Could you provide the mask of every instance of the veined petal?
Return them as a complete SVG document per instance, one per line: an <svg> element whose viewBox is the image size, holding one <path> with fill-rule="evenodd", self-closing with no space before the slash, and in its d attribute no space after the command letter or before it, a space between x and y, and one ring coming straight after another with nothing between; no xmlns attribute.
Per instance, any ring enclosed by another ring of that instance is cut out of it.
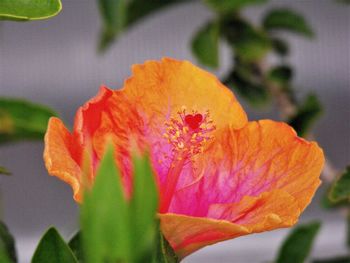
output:
<svg viewBox="0 0 350 263"><path fill-rule="evenodd" d="M248 227L250 229L255 232L260 232L282 227L290 226L296 223L301 212L296 199L288 193L282 190L275 190L263 193L257 197L246 196L242 198L240 202L229 204L214 204L210 205L207 217L221 220L225 220ZM270 220L266 222L265 218L276 218L276 220Z"/></svg>
<svg viewBox="0 0 350 263"><path fill-rule="evenodd" d="M74 198L76 201L80 201L82 196L82 192L81 185L82 181L81 179L82 173L81 168L77 162L73 157L76 156L74 146L74 142L70 133L66 128L60 119L53 117L49 120L47 131L45 137L45 142L44 159L46 167L49 173L50 174L59 178L70 185L73 189L74 194Z"/></svg>
<svg viewBox="0 0 350 263"><path fill-rule="evenodd" d="M298 137L293 129L286 124L267 120L252 122L240 130L226 130L217 141L213 141L210 147L206 152L207 157L197 159L197 165L204 168L203 175L199 181L176 192L169 212L197 216L206 216L211 204L220 203L228 204L233 203L238 203L246 196L257 197L263 193L279 189L284 191L294 197L301 211L308 205L320 183L319 177L324 161L323 153L316 143L307 141Z"/></svg>
<svg viewBox="0 0 350 263"><path fill-rule="evenodd" d="M288 227L294 225L297 221L301 211L295 198L286 192L281 190L275 190L271 192L266 192L257 197L245 196L239 203L229 204L212 204L209 209L207 217L197 217L168 213L170 214L160 214L161 224L161 228L164 234L178 255L184 257L205 246L229 239L232 239L244 235L272 230L278 228Z"/></svg>
<svg viewBox="0 0 350 263"><path fill-rule="evenodd" d="M148 61L141 65L135 65L131 68L133 73L130 78L126 80L123 91L130 100L137 104L138 111L143 113L149 119L149 123L152 127L161 125L172 116L176 116L178 110L185 106L190 113L193 110L200 112L210 111L211 117L218 129L220 129L229 125L237 129L243 127L247 122L247 116L239 103L231 91L226 87L213 75L195 66L187 61L180 61L168 58L165 58L160 61Z"/></svg>
<svg viewBox="0 0 350 263"><path fill-rule="evenodd" d="M223 220L218 220L206 218L193 217L189 216L168 213L166 214L159 214L162 232L173 248L178 256L182 258L205 246L244 235L249 234L250 230L246 227Z"/></svg>

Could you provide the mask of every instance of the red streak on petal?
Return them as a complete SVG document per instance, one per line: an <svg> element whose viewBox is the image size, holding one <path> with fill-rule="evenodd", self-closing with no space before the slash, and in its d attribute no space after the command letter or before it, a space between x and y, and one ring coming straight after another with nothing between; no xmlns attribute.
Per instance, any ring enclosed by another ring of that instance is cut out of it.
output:
<svg viewBox="0 0 350 263"><path fill-rule="evenodd" d="M169 170L164 187L165 191L162 194L160 206L160 213L166 213L168 210L170 206L173 197L176 190L177 183L183 167L185 160L183 159L174 162Z"/></svg>
<svg viewBox="0 0 350 263"><path fill-rule="evenodd" d="M202 114L197 114L193 115L189 114L185 116L185 121L188 126L193 130L194 130L198 129L203 119L203 118Z"/></svg>

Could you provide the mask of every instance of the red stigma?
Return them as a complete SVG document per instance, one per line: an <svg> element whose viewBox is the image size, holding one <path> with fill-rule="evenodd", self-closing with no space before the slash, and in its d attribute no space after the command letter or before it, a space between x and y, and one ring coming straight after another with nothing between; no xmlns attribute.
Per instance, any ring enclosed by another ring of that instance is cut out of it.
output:
<svg viewBox="0 0 350 263"><path fill-rule="evenodd" d="M203 118L202 114L198 114L192 115L193 114L189 114L185 116L185 121L188 126L193 130L197 130L199 127L203 119Z"/></svg>

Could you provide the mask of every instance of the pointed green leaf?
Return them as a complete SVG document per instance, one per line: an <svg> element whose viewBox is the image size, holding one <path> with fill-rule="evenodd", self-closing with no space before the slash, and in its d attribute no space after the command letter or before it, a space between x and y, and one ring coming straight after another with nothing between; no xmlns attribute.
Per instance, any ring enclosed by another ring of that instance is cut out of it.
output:
<svg viewBox="0 0 350 263"><path fill-rule="evenodd" d="M209 22L197 32L192 40L192 51L199 61L199 62L203 64L214 68L218 67L219 61L219 24L216 22Z"/></svg>
<svg viewBox="0 0 350 263"><path fill-rule="evenodd" d="M263 25L265 29L269 31L272 30L284 30L303 35L309 37L313 37L313 32L311 28L306 21L302 15L292 10L288 9L274 9L268 13L265 17L263 21Z"/></svg>
<svg viewBox="0 0 350 263"><path fill-rule="evenodd" d="M350 201L350 167L349 165L346 169L333 184L329 193L328 196L331 201L337 203L343 201L343 200Z"/></svg>
<svg viewBox="0 0 350 263"><path fill-rule="evenodd" d="M48 262L53 263L76 263L78 262L75 257L68 245L67 245L58 232L55 228L49 228L40 241L35 251L31 263L46 263Z"/></svg>
<svg viewBox="0 0 350 263"><path fill-rule="evenodd" d="M32 1L24 0L0 0L0 20L5 20L24 21L33 20L46 19L52 17L56 15L61 11L62 7L60 0L30 0Z"/></svg>
<svg viewBox="0 0 350 263"><path fill-rule="evenodd" d="M130 262L131 254L130 244L131 240L127 202L124 195L120 174L116 167L113 155L113 149L110 145L107 150L105 155L102 160L96 176L93 188L91 192L85 191L84 200L81 210L81 218L82 236L84 255L87 263L106 262Z"/></svg>
<svg viewBox="0 0 350 263"><path fill-rule="evenodd" d="M99 48L98 46L99 51L103 52L107 48L108 48L110 44L114 42L114 41L122 31L124 29L126 22L126 0L98 0L99 6L100 11L103 22L103 27L100 38L99 43Z"/></svg>
<svg viewBox="0 0 350 263"><path fill-rule="evenodd" d="M158 11L163 8L171 5L176 3L187 2L192 1L190 0L154 0L150 1L138 0L131 0L128 5L127 12L127 25L129 26L137 22L141 19L149 15Z"/></svg>
<svg viewBox="0 0 350 263"><path fill-rule="evenodd" d="M6 168L2 166L0 166L0 175L11 175L11 172L8 171L7 168Z"/></svg>
<svg viewBox="0 0 350 263"><path fill-rule="evenodd" d="M269 0L204 0L208 5L218 12L223 13L230 13L234 11L236 11L249 5L259 4L263 4Z"/></svg>
<svg viewBox="0 0 350 263"><path fill-rule="evenodd" d="M289 47L287 42L279 38L272 38L272 47L275 52L276 53L282 57L288 55L289 51Z"/></svg>
<svg viewBox="0 0 350 263"><path fill-rule="evenodd" d="M0 98L0 144L2 143L21 140L27 140L42 139L46 131L48 121L51 116L56 116L56 113L50 109L42 105L36 104L23 100L11 98Z"/></svg>
<svg viewBox="0 0 350 263"><path fill-rule="evenodd" d="M310 93L305 100L302 105L300 105L295 116L294 116L287 122L295 129L299 136L303 136L307 134L313 124L321 114L322 112L322 106L316 95L311 94Z"/></svg>
<svg viewBox="0 0 350 263"><path fill-rule="evenodd" d="M70 248L74 254L76 258L79 263L83 263L84 262L82 246L81 238L81 234L79 230L73 237L72 237L68 243L68 244Z"/></svg>
<svg viewBox="0 0 350 263"><path fill-rule="evenodd" d="M283 243L278 254L277 258L276 263L304 263L308 256L312 248L314 240L321 226L320 222L314 222L306 224L295 227Z"/></svg>
<svg viewBox="0 0 350 263"><path fill-rule="evenodd" d="M155 216L158 208L158 192L149 159L147 156L141 157L135 155L133 159L134 174L133 193L130 204L130 211L131 215L130 217L133 223L131 229L132 233L131 235L133 247L137 245L140 257L136 260L142 260L143 255L148 253L146 252L155 250L154 244L156 232L156 220Z"/></svg>
<svg viewBox="0 0 350 263"><path fill-rule="evenodd" d="M12 263L17 262L17 259L15 246L15 242L13 237L4 223L0 221L0 262L8 263Z"/></svg>
<svg viewBox="0 0 350 263"><path fill-rule="evenodd" d="M348 256L341 256L332 258L322 259L312 261L312 263L350 263L350 256L346 255Z"/></svg>
<svg viewBox="0 0 350 263"><path fill-rule="evenodd" d="M99 43L99 52L105 52L109 48L122 32L123 30L137 22L141 19L165 7L174 3L188 1L190 0L154 0L150 1L140 0L99 0L100 11L103 22L103 27Z"/></svg>
<svg viewBox="0 0 350 263"><path fill-rule="evenodd" d="M157 246L156 255L154 260L153 263L176 263L180 262L180 260L177 256L172 248L169 243L162 234L161 231L158 231L157 240Z"/></svg>
<svg viewBox="0 0 350 263"><path fill-rule="evenodd" d="M292 68L286 65L279 65L281 66L277 66L271 69L268 74L268 79L282 86L287 86L290 81L291 81L293 74Z"/></svg>
<svg viewBox="0 0 350 263"><path fill-rule="evenodd" d="M236 56L246 63L259 61L261 59L271 50L272 46L271 41L266 33L253 26L252 24L237 17L231 17L223 19L221 27L221 33L226 39L233 49Z"/></svg>

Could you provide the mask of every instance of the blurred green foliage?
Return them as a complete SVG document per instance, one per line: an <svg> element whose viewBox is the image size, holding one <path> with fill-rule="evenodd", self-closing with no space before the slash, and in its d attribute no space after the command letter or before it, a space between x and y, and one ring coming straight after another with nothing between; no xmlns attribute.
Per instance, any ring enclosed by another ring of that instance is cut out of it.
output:
<svg viewBox="0 0 350 263"><path fill-rule="evenodd" d="M313 263L350 263L350 256L339 256L341 257L337 257L325 259L315 260L311 262Z"/></svg>
<svg viewBox="0 0 350 263"><path fill-rule="evenodd" d="M84 259L84 255L82 247L81 234L81 233L79 230L78 232L74 234L72 238L69 240L68 244L70 248L75 255L76 258L79 263L81 263L85 262Z"/></svg>
<svg viewBox="0 0 350 263"><path fill-rule="evenodd" d="M334 183L331 188L328 196L330 201L334 203L338 203L342 201L346 201L350 202L350 166L346 168L346 169L337 179Z"/></svg>
<svg viewBox="0 0 350 263"><path fill-rule="evenodd" d="M33 140L42 139L46 131L49 118L57 115L54 111L47 107L39 104L35 104L31 102L25 100L12 98L6 98L0 97L0 144L14 141L25 140Z"/></svg>
<svg viewBox="0 0 350 263"><path fill-rule="evenodd" d="M13 263L17 262L16 250L15 247L15 242L13 237L4 223L0 221L0 262L5 263Z"/></svg>
<svg viewBox="0 0 350 263"><path fill-rule="evenodd" d="M280 30L288 31L303 35L309 37L313 37L313 32L311 28L308 24L303 16L292 10L288 9L273 9L266 15L263 21L263 26L267 31Z"/></svg>
<svg viewBox="0 0 350 263"><path fill-rule="evenodd" d="M151 14L169 5L180 2L191 1L189 0L153 0L149 1L139 0L98 0L101 16L103 23L103 27L99 41L98 50L102 53L106 51L113 43L118 37L120 33L124 31L128 27L134 24L146 16Z"/></svg>
<svg viewBox="0 0 350 263"><path fill-rule="evenodd" d="M265 106L269 102L271 98L269 93L261 79L261 74L258 68L254 64L250 63L246 63L241 61L237 57L233 70L225 77L224 83L229 87L237 92L240 96L248 101L252 105L256 107Z"/></svg>
<svg viewBox="0 0 350 263"><path fill-rule="evenodd" d="M219 46L219 24L215 21L211 21L202 27L195 35L192 41L192 50L193 52L201 63L214 68L218 67L219 63L219 56L218 52Z"/></svg>
<svg viewBox="0 0 350 263"><path fill-rule="evenodd" d="M249 5L256 4L262 4L267 2L269 0L204 0L205 4L206 3L217 12L226 14L234 12Z"/></svg>
<svg viewBox="0 0 350 263"><path fill-rule="evenodd" d="M2 166L0 166L0 175L11 175L11 172L7 170L8 169Z"/></svg>
<svg viewBox="0 0 350 263"><path fill-rule="evenodd" d="M116 166L113 155L114 151L112 147L109 147L100 165L94 184L93 189L85 192L83 204L81 210L82 246L84 258L84 262L88 263L105 262L126 262L130 263L153 262L158 262L156 258L163 258L162 262L177 262L177 259L173 257L174 253L169 253L170 247L162 238L157 242L158 228L156 218L156 214L158 206L158 193L148 157L139 157L135 153L133 160L133 188L131 199L127 200L120 174ZM75 249L80 246L74 245Z"/></svg>
<svg viewBox="0 0 350 263"><path fill-rule="evenodd" d="M303 136L307 135L310 130L312 126L321 114L323 110L322 107L321 103L319 102L318 97L314 94L309 94L305 99L303 103L299 105L298 106L297 111L293 117L292 115L288 121L288 122L297 132L298 136Z"/></svg>
<svg viewBox="0 0 350 263"><path fill-rule="evenodd" d="M50 18L58 14L62 10L62 5L60 0L29 0L31 1L25 0L0 0L0 20L26 21L33 20L37 20Z"/></svg>
<svg viewBox="0 0 350 263"><path fill-rule="evenodd" d="M277 258L276 263L304 263L310 253L315 238L321 226L320 222L313 222L295 227L283 243L281 247Z"/></svg>
<svg viewBox="0 0 350 263"><path fill-rule="evenodd" d="M69 247L60 235L56 229L52 227L52 228L48 229L46 233L44 234L37 247L32 258L31 263L46 263L48 262L53 263L76 263L78 262L73 253Z"/></svg>
<svg viewBox="0 0 350 263"><path fill-rule="evenodd" d="M84 200L81 210L81 222L84 257L87 263L104 262L127 262L132 256L137 254L132 252L130 229L130 221L127 202L123 188L120 175L114 163L113 151L110 147L105 156L101 162L100 167L97 173L92 191L85 191Z"/></svg>

